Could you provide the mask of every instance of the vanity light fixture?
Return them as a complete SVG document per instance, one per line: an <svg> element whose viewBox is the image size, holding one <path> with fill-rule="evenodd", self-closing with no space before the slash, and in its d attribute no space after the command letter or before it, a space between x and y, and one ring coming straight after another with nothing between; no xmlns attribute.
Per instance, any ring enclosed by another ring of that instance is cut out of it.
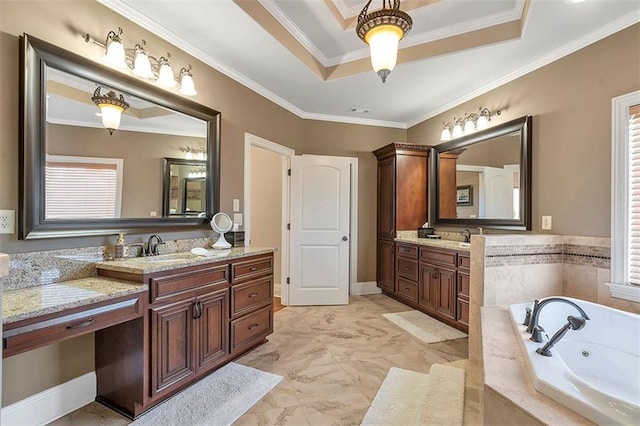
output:
<svg viewBox="0 0 640 426"><path fill-rule="evenodd" d="M368 10L371 0L369 0L360 13L357 20L356 33L362 40L370 46L371 63L374 70L380 77L383 83L396 65L399 41L409 32L412 26L412 19L408 14L400 10L400 0L382 0L382 9L368 14Z"/></svg>
<svg viewBox="0 0 640 426"><path fill-rule="evenodd" d="M175 87L178 81L180 82L180 88L179 92L184 95L193 96L197 94L191 70L191 64L186 68L183 67L176 78L170 60L171 56L170 53L157 59L145 50L146 44L145 40L137 44L132 48L125 48L122 39L123 30L119 26L118 31L110 31L107 35L104 43L94 39L89 34L85 34L83 38L87 43L91 42L105 49L105 61L112 66L119 68L129 68L133 74L139 77L147 79L154 80L159 86L167 88Z"/></svg>
<svg viewBox="0 0 640 426"><path fill-rule="evenodd" d="M493 112L485 107L480 107L478 113L471 113L465 114L464 118L454 118L454 122L443 122L443 129L441 135L441 140L444 141L448 140L472 133L477 130L480 130L486 128L492 117L501 114L500 110Z"/></svg>
<svg viewBox="0 0 640 426"><path fill-rule="evenodd" d="M185 159L190 160L206 160L207 158L206 152L205 152L204 148L193 148L188 146L185 148L181 148L180 150L185 153Z"/></svg>
<svg viewBox="0 0 640 426"><path fill-rule="evenodd" d="M100 93L102 87L100 86L96 88L91 99L100 109L103 126L108 130L110 135L112 135L114 130L119 128L122 112L130 107L128 104L121 93L118 97L114 91L110 90L104 95Z"/></svg>

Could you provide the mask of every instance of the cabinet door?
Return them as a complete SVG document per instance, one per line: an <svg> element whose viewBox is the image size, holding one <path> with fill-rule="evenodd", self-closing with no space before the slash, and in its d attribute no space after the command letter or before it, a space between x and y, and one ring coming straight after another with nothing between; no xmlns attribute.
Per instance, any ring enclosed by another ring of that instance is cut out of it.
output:
<svg viewBox="0 0 640 426"><path fill-rule="evenodd" d="M401 230L415 230L423 225L427 220L427 158L422 152L421 155L396 155L395 196L396 207L395 216L396 231Z"/></svg>
<svg viewBox="0 0 640 426"><path fill-rule="evenodd" d="M220 363L229 353L228 314L229 300L229 289L224 289L196 298L201 307L200 317L197 322L196 334L197 350L197 370L212 368Z"/></svg>
<svg viewBox="0 0 640 426"><path fill-rule="evenodd" d="M457 301L456 296L456 271L454 270L438 267L436 270L435 280L436 288L436 311L437 313L455 320L456 306Z"/></svg>
<svg viewBox="0 0 640 426"><path fill-rule="evenodd" d="M377 185L378 189L377 210L377 230L378 238L393 239L395 235L395 158L391 157L378 162L378 180Z"/></svg>
<svg viewBox="0 0 640 426"><path fill-rule="evenodd" d="M434 312L436 308L436 302L435 287L436 283L435 276L436 267L434 265L423 263L421 262L419 266L419 286L418 301L419 305L427 311Z"/></svg>
<svg viewBox="0 0 640 426"><path fill-rule="evenodd" d="M195 374L193 343L193 332L195 311L193 300L186 300L151 309L151 366L152 370L151 379L151 397L167 388L185 379L189 378Z"/></svg>
<svg viewBox="0 0 640 426"><path fill-rule="evenodd" d="M389 292L394 292L394 243L391 241L385 241L379 240L377 246L377 283L380 288Z"/></svg>

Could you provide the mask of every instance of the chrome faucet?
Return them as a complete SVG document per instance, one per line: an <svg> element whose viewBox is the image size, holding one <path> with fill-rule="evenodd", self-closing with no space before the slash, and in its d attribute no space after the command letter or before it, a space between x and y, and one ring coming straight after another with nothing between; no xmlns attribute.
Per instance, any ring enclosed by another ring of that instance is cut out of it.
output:
<svg viewBox="0 0 640 426"><path fill-rule="evenodd" d="M552 356L550 349L563 338L566 333L570 330L579 330L585 327L586 323L586 318L582 317L578 317L568 316L567 319L568 322L555 333L552 337L544 346L537 349L536 352L541 355L548 357Z"/></svg>
<svg viewBox="0 0 640 426"><path fill-rule="evenodd" d="M144 255L151 256L159 255L158 245L165 244L159 235L154 234L150 236L146 245L146 251L143 247L142 253L143 251Z"/></svg>
<svg viewBox="0 0 640 426"><path fill-rule="evenodd" d="M582 308L573 302L567 299L559 297L551 297L541 301L539 300L535 300L533 310L531 314L530 319L526 325L528 326L526 331L532 334L530 340L540 343L542 342L541 332L544 331L541 326L538 325L538 320L541 309L546 305L553 302L562 302L571 305L577 309L585 320L589 320L589 317Z"/></svg>
<svg viewBox="0 0 640 426"><path fill-rule="evenodd" d="M466 243L470 243L471 236L471 232L467 229L463 229L460 233L464 238L464 242Z"/></svg>

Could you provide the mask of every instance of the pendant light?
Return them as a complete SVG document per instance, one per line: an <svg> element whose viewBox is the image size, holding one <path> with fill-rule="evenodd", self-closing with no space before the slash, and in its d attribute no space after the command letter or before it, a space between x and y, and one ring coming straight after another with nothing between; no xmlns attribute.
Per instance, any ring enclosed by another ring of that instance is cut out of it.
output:
<svg viewBox="0 0 640 426"><path fill-rule="evenodd" d="M129 108L129 104L125 100L121 93L118 97L114 91L109 91L104 95L100 94L101 87L99 86L94 92L93 96L91 99L100 109L103 126L108 130L110 135L112 135L114 130L119 128L122 112L128 108Z"/></svg>
<svg viewBox="0 0 640 426"><path fill-rule="evenodd" d="M371 0L369 0L360 13L358 17L356 32L361 39L370 46L371 61L373 69L380 77L383 83L394 68L397 61L398 43L410 30L412 26L412 20L410 16L399 9L400 0L387 0L382 0L382 9L368 14L368 10Z"/></svg>

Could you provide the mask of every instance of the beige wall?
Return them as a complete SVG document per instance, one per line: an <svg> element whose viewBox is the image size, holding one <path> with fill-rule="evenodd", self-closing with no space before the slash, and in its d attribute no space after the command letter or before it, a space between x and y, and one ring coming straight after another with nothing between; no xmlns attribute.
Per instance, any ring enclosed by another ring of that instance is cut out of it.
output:
<svg viewBox="0 0 640 426"><path fill-rule="evenodd" d="M274 284L282 284L281 273L282 210L282 156L276 153L253 146L251 150L251 183L250 218L251 246L274 247L278 250L274 253Z"/></svg>
<svg viewBox="0 0 640 426"><path fill-rule="evenodd" d="M541 232L541 215L553 216L553 233L573 235L610 236L611 136L611 98L640 89L640 25L636 24L607 38L419 124L408 129L408 141L415 143L438 144L443 121L451 121L452 117L475 111L481 106L504 110L491 124L498 124L526 115L533 115L533 189L532 198L533 232Z"/></svg>

